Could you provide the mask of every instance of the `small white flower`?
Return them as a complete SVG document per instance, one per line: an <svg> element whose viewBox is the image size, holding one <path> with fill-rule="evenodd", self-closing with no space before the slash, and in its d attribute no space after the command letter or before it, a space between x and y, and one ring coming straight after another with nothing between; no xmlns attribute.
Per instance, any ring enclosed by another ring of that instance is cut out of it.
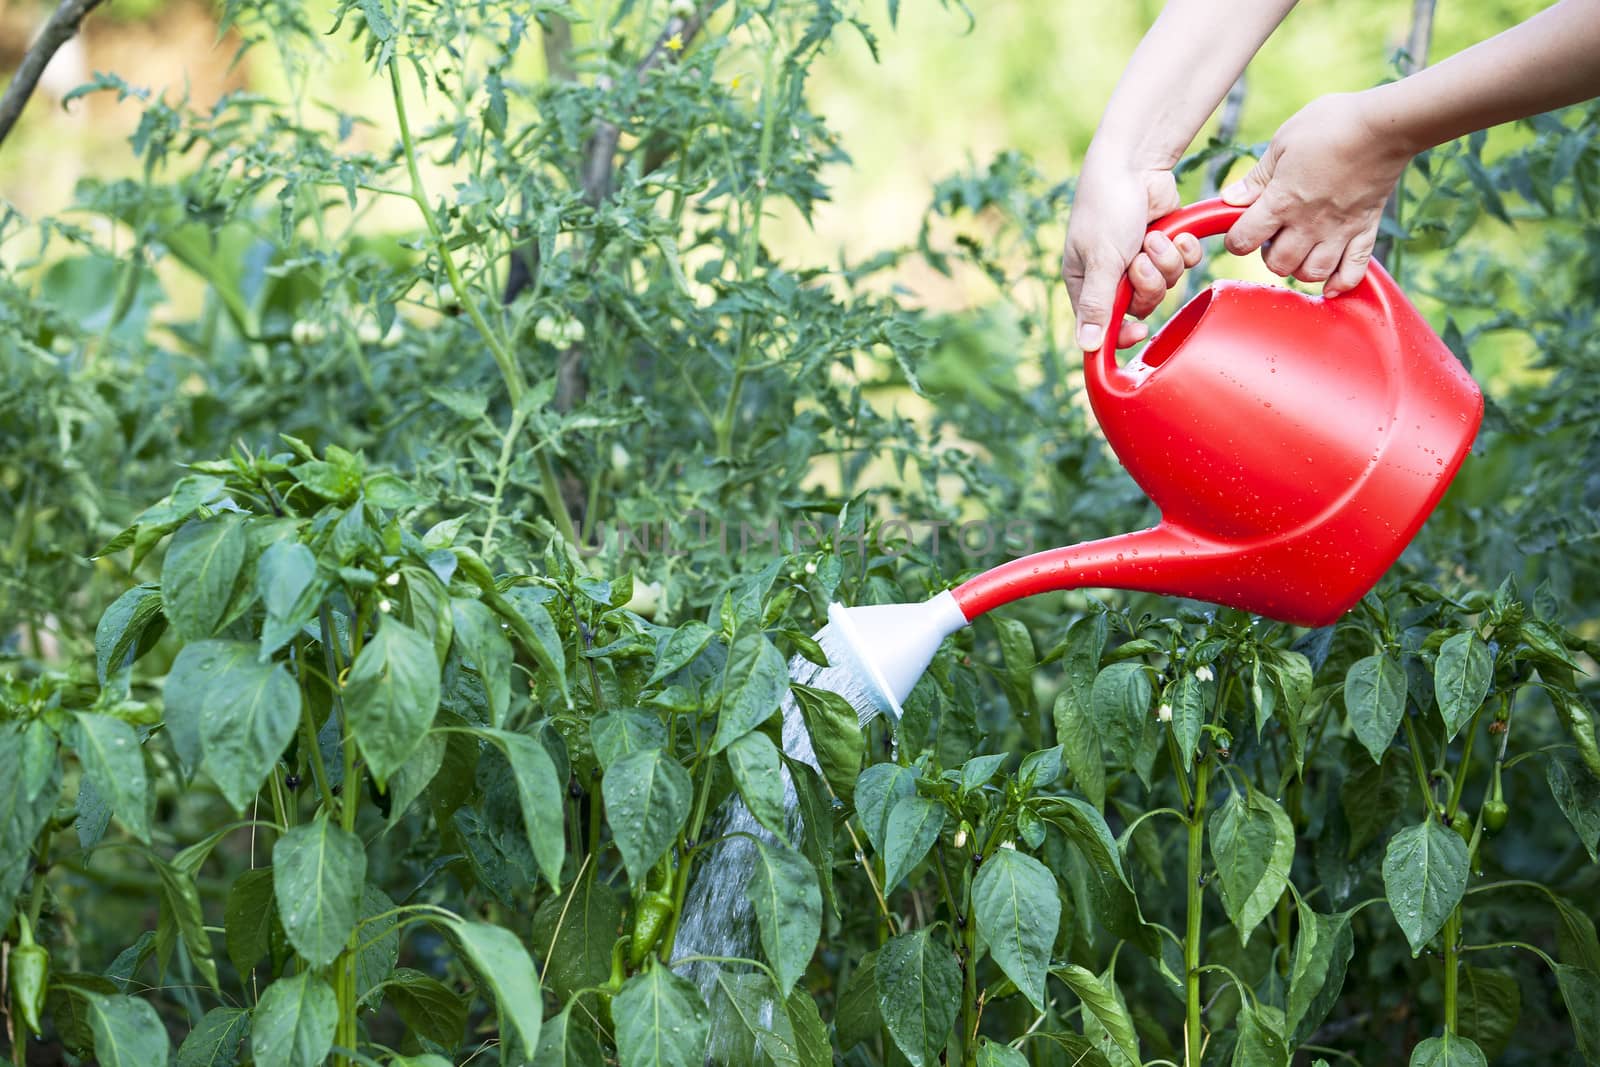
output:
<svg viewBox="0 0 1600 1067"><path fill-rule="evenodd" d="M392 603L389 599L385 598L379 601L378 608L381 613L387 614L391 612L393 607Z"/></svg>
<svg viewBox="0 0 1600 1067"><path fill-rule="evenodd" d="M953 842L955 848L960 849L966 846L968 839L968 831L965 825L959 828L954 837Z"/></svg>
<svg viewBox="0 0 1600 1067"><path fill-rule="evenodd" d="M1014 850L1015 846L1014 841L1009 840L1001 843L1000 847L1001 849Z"/></svg>
<svg viewBox="0 0 1600 1067"><path fill-rule="evenodd" d="M1157 710L1157 717L1159 722L1166 723L1171 722L1173 715L1173 710L1170 704L1162 703Z"/></svg>
<svg viewBox="0 0 1600 1067"><path fill-rule="evenodd" d="M817 572L817 565L815 561L809 561L803 566L807 575L815 575Z"/></svg>
<svg viewBox="0 0 1600 1067"><path fill-rule="evenodd" d="M1203 665L1194 670L1196 679L1202 682L1210 682L1214 680L1214 675L1209 666Z"/></svg>
<svg viewBox="0 0 1600 1067"><path fill-rule="evenodd" d="M456 295L452 285L447 282L439 285L437 292L439 303L442 308L448 308L456 304Z"/></svg>
<svg viewBox="0 0 1600 1067"><path fill-rule="evenodd" d="M385 585L392 587L397 586L401 580L400 576L396 571L396 573L389 574L385 580Z"/></svg>

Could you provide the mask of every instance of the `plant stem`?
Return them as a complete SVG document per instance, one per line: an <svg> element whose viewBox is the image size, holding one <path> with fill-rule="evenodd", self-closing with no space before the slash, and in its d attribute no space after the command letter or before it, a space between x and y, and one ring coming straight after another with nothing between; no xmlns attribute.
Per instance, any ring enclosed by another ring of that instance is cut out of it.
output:
<svg viewBox="0 0 1600 1067"><path fill-rule="evenodd" d="M777 92L774 81L778 41L768 42L762 88L762 116L755 187L748 224L744 229L739 266L740 281L748 281L753 273L760 244L760 235L766 185L773 147L773 100ZM728 393L721 413L715 424L717 455L727 459L731 454L733 429L749 356L752 315L746 311L741 320L739 343Z"/></svg>
<svg viewBox="0 0 1600 1067"><path fill-rule="evenodd" d="M399 70L399 60L396 55L388 61L393 101L412 190L412 198L423 216L453 291L481 334L500 370L514 407L520 402L527 389L519 368L505 345L487 321L456 265L440 225L432 209L421 177L413 138L410 130Z"/></svg>
<svg viewBox="0 0 1600 1067"><path fill-rule="evenodd" d="M1412 720L1408 716L1401 719L1411 754L1414 769L1424 805L1429 817L1436 815L1434 794L1429 777L1422 760L1420 740Z"/></svg>
<svg viewBox="0 0 1600 1067"><path fill-rule="evenodd" d="M1458 1003L1458 979L1459 947L1462 918L1462 907L1458 903L1443 927L1444 949L1444 1005L1445 1017L1444 1026L1447 1033L1457 1033Z"/></svg>
<svg viewBox="0 0 1600 1067"><path fill-rule="evenodd" d="M963 1021L961 1033L962 1051L962 1062L965 1067L976 1067L977 1035L980 1019L978 1003L976 946L976 923L971 917L971 875L964 878L963 913L970 917L962 930L964 941L964 987L961 1017Z"/></svg>
<svg viewBox="0 0 1600 1067"><path fill-rule="evenodd" d="M1186 875L1187 902L1184 947L1186 1020L1185 1027L1185 1059L1187 1067L1199 1067L1204 1046L1201 1025L1200 957L1202 932L1203 887L1202 873L1206 807L1210 762L1207 755L1198 763L1191 810L1188 822L1188 841Z"/></svg>
<svg viewBox="0 0 1600 1067"><path fill-rule="evenodd" d="M500 371L514 412L513 421L515 426L527 384L508 347L484 316L478 301L460 273L438 220L433 212L421 177L413 138L410 130L399 70L399 57L391 57L388 63L392 94L412 191L411 197L422 214L452 289L483 338ZM541 494L557 529L570 544L578 544L576 529L561 494L556 473L547 453L541 449L536 460L541 480ZM508 431L508 444L514 434Z"/></svg>

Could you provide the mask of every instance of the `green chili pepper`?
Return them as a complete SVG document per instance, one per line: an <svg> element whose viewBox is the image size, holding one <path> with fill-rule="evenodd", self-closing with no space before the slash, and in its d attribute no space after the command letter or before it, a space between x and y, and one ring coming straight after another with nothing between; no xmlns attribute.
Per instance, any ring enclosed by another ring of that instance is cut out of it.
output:
<svg viewBox="0 0 1600 1067"><path fill-rule="evenodd" d="M34 942L27 916L19 916L21 935L18 946L11 951L9 961L9 979L17 1010L29 1028L35 1033L41 1032L40 1018L47 992L50 962L48 949Z"/></svg>
<svg viewBox="0 0 1600 1067"><path fill-rule="evenodd" d="M636 970L642 966L659 940L675 910L675 901L671 894L660 891L650 891L645 894L637 907L628 958L630 968Z"/></svg>
<svg viewBox="0 0 1600 1067"><path fill-rule="evenodd" d="M1498 832L1506 825L1510 811L1504 799L1501 776L1502 766L1497 760L1494 767L1490 798L1483 805L1483 821L1485 828L1491 832Z"/></svg>

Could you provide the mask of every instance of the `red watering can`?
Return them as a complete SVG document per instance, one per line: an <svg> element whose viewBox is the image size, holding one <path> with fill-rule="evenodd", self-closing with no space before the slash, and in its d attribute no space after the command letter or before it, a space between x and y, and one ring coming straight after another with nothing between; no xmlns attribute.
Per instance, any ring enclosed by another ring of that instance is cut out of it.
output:
<svg viewBox="0 0 1600 1067"><path fill-rule="evenodd" d="M1329 625L1359 600L1394 562L1433 510L1469 450L1482 417L1482 395L1475 383L1379 264L1373 262L1359 286L1334 300L1247 282L1219 281L1189 301L1126 366L1118 366L1113 343L1132 295L1126 277L1118 288L1102 350L1085 354L1086 387L1097 419L1114 452L1163 514L1151 529L1033 554L990 570L924 604L833 609L831 620L864 672L895 712L944 636L995 607L1043 591L1110 586L1205 600L1305 626ZM1169 237L1222 235L1245 210L1213 199L1181 209L1151 224Z"/></svg>

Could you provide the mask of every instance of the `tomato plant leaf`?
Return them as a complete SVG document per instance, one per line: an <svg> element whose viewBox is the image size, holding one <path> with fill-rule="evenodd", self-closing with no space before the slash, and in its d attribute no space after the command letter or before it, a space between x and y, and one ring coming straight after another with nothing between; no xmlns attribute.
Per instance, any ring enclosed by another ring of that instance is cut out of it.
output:
<svg viewBox="0 0 1600 1067"><path fill-rule="evenodd" d="M366 853L359 838L336 824L325 814L291 829L282 835L273 847L274 891L279 917L290 943L312 967L327 967L343 949L357 918L366 868Z"/></svg>
<svg viewBox="0 0 1600 1067"><path fill-rule="evenodd" d="M1389 841L1382 867L1386 898L1416 957L1438 931L1465 893L1468 871L1467 845L1454 830L1441 824L1437 818L1428 818L1422 823L1399 831Z"/></svg>
<svg viewBox="0 0 1600 1067"><path fill-rule="evenodd" d="M683 828L689 816L693 788L689 773L658 749L650 749L632 753L620 759L604 772L602 790L610 824L630 880L641 887L649 870L666 851Z"/></svg>
<svg viewBox="0 0 1600 1067"><path fill-rule="evenodd" d="M338 1020L338 1005L334 992L325 980L309 970L279 979L267 987L254 1011L251 1032L251 1045L255 1062L262 1067L315 1067L323 1063L331 1048Z"/></svg>
<svg viewBox="0 0 1600 1067"><path fill-rule="evenodd" d="M421 741L434 720L440 700L440 672L433 645L417 631L393 619L385 618L376 634L357 655L344 689L344 701L352 733L373 777L382 787L391 773L400 767Z"/></svg>
<svg viewBox="0 0 1600 1067"><path fill-rule="evenodd" d="M934 1067L946 1046L959 1009L961 997L961 970L951 950L933 940L927 928L893 937L879 950L873 976L878 995L879 1013L897 1047L915 1067Z"/></svg>

